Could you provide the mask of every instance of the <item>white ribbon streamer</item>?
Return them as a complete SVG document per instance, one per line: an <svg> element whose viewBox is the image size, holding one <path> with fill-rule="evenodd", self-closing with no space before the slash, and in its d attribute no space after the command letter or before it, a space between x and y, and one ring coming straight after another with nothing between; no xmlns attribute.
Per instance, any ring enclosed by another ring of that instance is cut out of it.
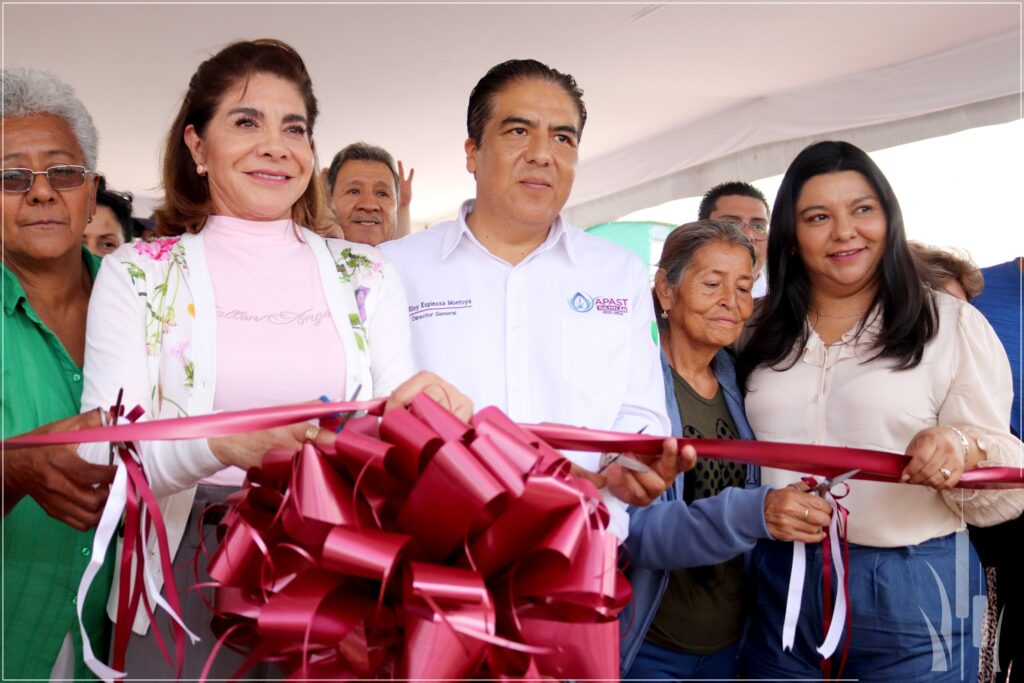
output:
<svg viewBox="0 0 1024 683"><path fill-rule="evenodd" d="M783 651L791 651L794 644L796 628L800 613L806 568L806 554L805 543L796 540L793 544L793 555L784 622L782 636Z"/></svg>
<svg viewBox="0 0 1024 683"><path fill-rule="evenodd" d="M146 533L147 526L145 516L142 517L140 526L144 572L144 581L148 597L158 606L166 612L184 631L189 638L191 643L195 644L201 639L189 629L181 618L171 607L161 595L154 577L154 572L150 563ZM145 506L140 506L140 515L144 514ZM164 577L168 581L173 581L173 577Z"/></svg>
<svg viewBox="0 0 1024 683"><path fill-rule="evenodd" d="M828 632L822 645L816 649L825 659L831 658L837 648L845 626L847 598L845 588L845 570L843 564L839 537L840 513L837 502L830 492L826 492L823 497L831 505L833 512L829 527L832 556L832 563L836 573L836 599Z"/></svg>
<svg viewBox="0 0 1024 683"><path fill-rule="evenodd" d="M83 612L86 596L107 555L108 550L116 534L126 507L128 475L124 462L118 458L116 471L100 521L95 532L90 560L79 584L76 607L83 646L83 659L91 671L101 680L109 682L125 677L125 673L112 668L95 656L83 622ZM146 508L144 504L139 507L143 570L145 589L150 600L170 616L185 632L193 644L199 640L161 595L154 578L154 572L149 559L147 537ZM130 581L131 577L121 576L122 581Z"/></svg>
<svg viewBox="0 0 1024 683"><path fill-rule="evenodd" d="M83 620L83 611L90 586L103 564L109 547L115 536L126 504L127 494L127 472L123 463L119 460L114 479L109 491L108 498L95 533L90 559L79 585L77 596L77 612L83 649L83 657L86 664L95 675L102 680L109 682L115 679L123 678L125 674L108 666L94 655Z"/></svg>
<svg viewBox="0 0 1024 683"><path fill-rule="evenodd" d="M823 643L815 649L826 659L834 655L846 625L847 599L845 585L845 571L839 536L840 524L840 513L836 499L830 492L825 492L823 498L832 506L832 514L829 526L829 540L832 553L832 565L836 574L836 599L829 628ZM782 646L784 651L791 651L794 645L796 629L801 609L802 597L806 571L806 550L804 542L794 541L793 546L793 556L782 635Z"/></svg>

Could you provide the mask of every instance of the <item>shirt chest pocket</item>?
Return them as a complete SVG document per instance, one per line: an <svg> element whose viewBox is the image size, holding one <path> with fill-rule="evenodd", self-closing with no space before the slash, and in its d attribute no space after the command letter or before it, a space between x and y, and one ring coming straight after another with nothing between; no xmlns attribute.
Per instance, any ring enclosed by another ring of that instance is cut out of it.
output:
<svg viewBox="0 0 1024 683"><path fill-rule="evenodd" d="M625 393L630 353L629 344L629 331L625 320L590 318L571 319L562 319L561 334L561 359L563 380L590 401L601 402L615 398L621 400Z"/></svg>

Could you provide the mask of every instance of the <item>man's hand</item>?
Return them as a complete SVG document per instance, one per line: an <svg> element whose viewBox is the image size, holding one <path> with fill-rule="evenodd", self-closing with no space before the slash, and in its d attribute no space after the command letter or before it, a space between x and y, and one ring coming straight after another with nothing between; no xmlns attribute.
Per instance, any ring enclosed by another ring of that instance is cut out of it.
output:
<svg viewBox="0 0 1024 683"><path fill-rule="evenodd" d="M9 513L25 494L32 497L46 513L78 530L93 528L99 520L117 467L87 463L78 456L75 445L61 445L8 450L3 454L4 514ZM44 425L29 433L42 434L102 426L99 409Z"/></svg>
<svg viewBox="0 0 1024 683"><path fill-rule="evenodd" d="M414 169L410 167L408 176L405 175L402 160L397 160L399 179L399 207L408 207L412 199L412 185L414 173Z"/></svg>
<svg viewBox="0 0 1024 683"><path fill-rule="evenodd" d="M394 390L386 402L385 411L409 405L416 396L422 392L456 415L464 421L468 421L473 415L473 408L472 401L455 387L432 372L422 371L414 375Z"/></svg>
<svg viewBox="0 0 1024 683"><path fill-rule="evenodd" d="M606 487L617 498L630 505L645 506L657 499L672 484L679 473L692 469L696 462L697 453L689 444L679 451L677 441L673 438L667 438L663 443L663 449L660 458L650 466L647 472L640 473L623 466L619 463L612 463L601 473L590 472L574 465L572 469L574 473L587 479L600 489Z"/></svg>

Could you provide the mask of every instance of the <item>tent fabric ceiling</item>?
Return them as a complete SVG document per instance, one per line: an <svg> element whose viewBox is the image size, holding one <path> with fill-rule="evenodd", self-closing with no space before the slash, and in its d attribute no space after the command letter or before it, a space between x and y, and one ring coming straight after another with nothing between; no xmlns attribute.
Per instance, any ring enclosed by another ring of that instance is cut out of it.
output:
<svg viewBox="0 0 1024 683"><path fill-rule="evenodd" d="M465 102L473 85L492 64L514 57L533 57L574 75L584 90L589 114L569 214L580 224L596 223L700 189L726 174L745 171L763 176L780 172L796 146L815 137L844 131L877 147L1021 116L1021 11L1012 3L911 4L433 4L289 4L201 3L5 4L3 8L3 65L49 68L73 85L94 116L101 135L100 164L112 186L134 192L142 200L159 196L158 163L161 143L192 72L203 58L232 40L271 36L294 44L308 64L322 108L315 136L323 165L339 147L358 139L385 146L416 171L412 211L414 224L422 225L450 217L474 189L464 159Z"/></svg>

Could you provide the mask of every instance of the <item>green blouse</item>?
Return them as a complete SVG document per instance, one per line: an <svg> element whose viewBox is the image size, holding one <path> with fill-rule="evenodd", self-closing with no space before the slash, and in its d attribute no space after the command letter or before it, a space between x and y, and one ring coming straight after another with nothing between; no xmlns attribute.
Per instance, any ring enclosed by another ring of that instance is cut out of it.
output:
<svg viewBox="0 0 1024 683"><path fill-rule="evenodd" d="M75 678L94 678L84 665L76 609L77 588L92 551L93 531L80 532L48 516L33 499L26 497L3 519L2 668L0 678L48 678L66 634L73 634L76 652ZM16 276L2 263L3 322L0 406L3 439L79 412L83 370L72 359L56 335L39 319ZM108 562L94 581L83 616L95 655L106 659L108 623L104 610L111 579L112 563ZM99 268L100 259L82 248L82 258L94 279Z"/></svg>

